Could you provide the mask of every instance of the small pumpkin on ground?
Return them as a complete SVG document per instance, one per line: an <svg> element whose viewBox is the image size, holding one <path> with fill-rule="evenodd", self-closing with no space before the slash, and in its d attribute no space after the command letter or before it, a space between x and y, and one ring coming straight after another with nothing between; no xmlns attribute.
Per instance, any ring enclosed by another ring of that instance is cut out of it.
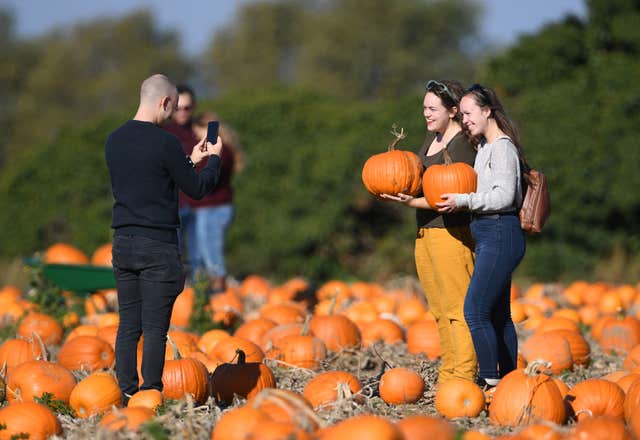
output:
<svg viewBox="0 0 640 440"><path fill-rule="evenodd" d="M413 403L417 401L423 396L425 385L423 378L415 371L404 368L397 367L387 370L381 377L379 387L380 398L387 403L394 404L400 404Z"/></svg>
<svg viewBox="0 0 640 440"><path fill-rule="evenodd" d="M436 392L435 399L435 405L437 412L448 418L465 417L474 417L478 416L485 406L485 396L481 388L476 384L469 380L458 378L452 378L440 384Z"/></svg>

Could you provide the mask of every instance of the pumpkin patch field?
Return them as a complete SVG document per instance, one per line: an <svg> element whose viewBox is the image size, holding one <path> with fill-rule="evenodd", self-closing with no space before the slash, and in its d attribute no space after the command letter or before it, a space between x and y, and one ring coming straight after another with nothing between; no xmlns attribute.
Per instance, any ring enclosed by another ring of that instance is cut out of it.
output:
<svg viewBox="0 0 640 440"><path fill-rule="evenodd" d="M207 298L199 280L187 285L176 301L169 330L162 392L151 390L136 392L124 408L114 371L114 350L118 321L116 291L103 289L84 296L60 290L41 279L25 290L8 285L0 287L1 339L0 348L0 438L135 439L399 439L640 439L640 290L638 285L580 281L512 287L512 315L519 337L519 368L505 376L496 387L485 391L470 381L455 379L436 384L441 352L436 323L415 278L400 278L384 283L333 279L314 284L300 277L278 282L256 274L230 284L226 291ZM93 256L64 252L66 264L109 265L107 244ZM47 261L60 262L54 251L44 254Z"/></svg>

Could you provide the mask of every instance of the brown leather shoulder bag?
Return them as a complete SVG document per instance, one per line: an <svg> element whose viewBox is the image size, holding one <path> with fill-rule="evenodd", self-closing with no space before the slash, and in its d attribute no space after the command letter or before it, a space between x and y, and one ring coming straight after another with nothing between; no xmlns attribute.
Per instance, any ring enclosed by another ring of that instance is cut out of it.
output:
<svg viewBox="0 0 640 440"><path fill-rule="evenodd" d="M526 232L534 235L540 233L551 212L551 207L550 196L546 178L542 172L530 168L524 159L520 156L522 166L521 169L523 180L523 203L519 213L521 228Z"/></svg>

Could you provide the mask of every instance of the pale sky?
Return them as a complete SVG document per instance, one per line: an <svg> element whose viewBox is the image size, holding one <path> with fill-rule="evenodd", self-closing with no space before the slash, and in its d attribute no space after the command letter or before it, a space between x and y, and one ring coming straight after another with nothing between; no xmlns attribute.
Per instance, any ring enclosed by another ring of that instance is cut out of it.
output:
<svg viewBox="0 0 640 440"><path fill-rule="evenodd" d="M102 16L118 16L136 9L144 8L151 9L158 24L163 28L177 29L181 36L183 48L190 55L196 55L206 47L217 28L229 22L233 17L238 7L251 0L0 0L0 7L7 7L13 11L16 19L16 29L19 36L31 36L38 35L54 28L71 25L77 22ZM513 43L520 34L534 32L547 22L558 20L570 13L583 17L587 16L585 0L472 0L484 5L485 14L481 21L482 34L490 43L501 46Z"/></svg>

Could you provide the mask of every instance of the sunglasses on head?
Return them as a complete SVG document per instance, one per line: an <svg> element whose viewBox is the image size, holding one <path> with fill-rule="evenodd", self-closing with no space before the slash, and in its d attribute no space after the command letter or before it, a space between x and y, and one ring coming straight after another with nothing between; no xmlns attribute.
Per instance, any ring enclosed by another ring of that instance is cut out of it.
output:
<svg viewBox="0 0 640 440"><path fill-rule="evenodd" d="M448 87L444 84L436 80L430 80L426 83L426 87L425 87L427 91L438 91L442 93L446 93L455 103L456 100L451 92Z"/></svg>
<svg viewBox="0 0 640 440"><path fill-rule="evenodd" d="M471 93L477 91L485 101L490 101L490 98L485 87L477 83L473 83L466 91L467 93Z"/></svg>

